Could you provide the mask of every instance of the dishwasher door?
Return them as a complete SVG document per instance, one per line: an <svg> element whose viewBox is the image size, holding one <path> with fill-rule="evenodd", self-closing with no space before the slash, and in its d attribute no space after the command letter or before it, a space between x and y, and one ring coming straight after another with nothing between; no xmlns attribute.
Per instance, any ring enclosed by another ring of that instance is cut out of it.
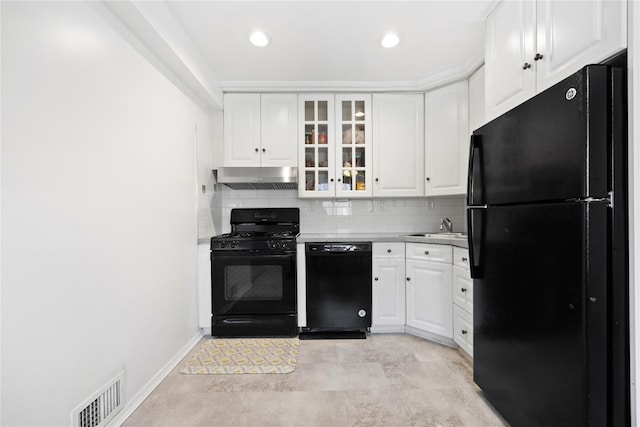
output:
<svg viewBox="0 0 640 427"><path fill-rule="evenodd" d="M306 279L307 331L366 331L371 325L372 287L372 260L371 243L367 242L363 243L306 243Z"/></svg>

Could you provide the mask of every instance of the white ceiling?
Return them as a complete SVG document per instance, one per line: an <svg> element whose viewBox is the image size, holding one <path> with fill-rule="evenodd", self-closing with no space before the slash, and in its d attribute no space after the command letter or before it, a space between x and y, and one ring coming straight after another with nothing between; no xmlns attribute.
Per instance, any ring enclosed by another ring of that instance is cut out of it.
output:
<svg viewBox="0 0 640 427"><path fill-rule="evenodd" d="M496 1L491 0L459 1L325 1L166 1L169 9L201 54L225 90L235 87L291 85L298 87L356 82L392 86L430 86L467 75L483 62L484 50L484 18ZM269 34L273 43L265 48L257 48L250 44L248 39L251 32L259 28ZM381 48L379 41L387 31L396 31L401 37L400 45L392 49Z"/></svg>

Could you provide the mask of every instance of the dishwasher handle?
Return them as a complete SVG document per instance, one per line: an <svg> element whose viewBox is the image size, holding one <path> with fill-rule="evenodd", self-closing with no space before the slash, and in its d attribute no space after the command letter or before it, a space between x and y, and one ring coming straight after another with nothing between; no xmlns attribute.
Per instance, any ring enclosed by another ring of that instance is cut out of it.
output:
<svg viewBox="0 0 640 427"><path fill-rule="evenodd" d="M339 253L343 254L354 253L367 253L372 251L370 242L351 242L353 243L345 242L335 243L306 243L306 253L310 255L321 253L325 254L330 253Z"/></svg>

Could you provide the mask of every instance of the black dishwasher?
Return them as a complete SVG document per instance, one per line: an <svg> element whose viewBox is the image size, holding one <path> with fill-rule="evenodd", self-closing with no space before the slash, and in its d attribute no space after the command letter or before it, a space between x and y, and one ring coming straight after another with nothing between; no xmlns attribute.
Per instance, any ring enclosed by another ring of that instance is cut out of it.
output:
<svg viewBox="0 0 640 427"><path fill-rule="evenodd" d="M307 327L302 328L300 338L366 338L366 332L371 325L372 287L372 246L370 242L360 242L356 243L306 243L306 301Z"/></svg>

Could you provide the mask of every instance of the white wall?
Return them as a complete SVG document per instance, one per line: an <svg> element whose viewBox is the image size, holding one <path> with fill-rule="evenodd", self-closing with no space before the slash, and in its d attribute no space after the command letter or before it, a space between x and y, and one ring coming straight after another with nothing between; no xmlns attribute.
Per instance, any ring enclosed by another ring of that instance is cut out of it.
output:
<svg viewBox="0 0 640 427"><path fill-rule="evenodd" d="M1 351L2 425L70 425L70 411L121 369L126 369L126 395L130 398L137 394L167 362L198 334L196 290L197 184L210 178L196 170L196 138L200 146L210 137L210 117L166 79L101 18L94 6L83 3L1 3L2 165Z"/></svg>

